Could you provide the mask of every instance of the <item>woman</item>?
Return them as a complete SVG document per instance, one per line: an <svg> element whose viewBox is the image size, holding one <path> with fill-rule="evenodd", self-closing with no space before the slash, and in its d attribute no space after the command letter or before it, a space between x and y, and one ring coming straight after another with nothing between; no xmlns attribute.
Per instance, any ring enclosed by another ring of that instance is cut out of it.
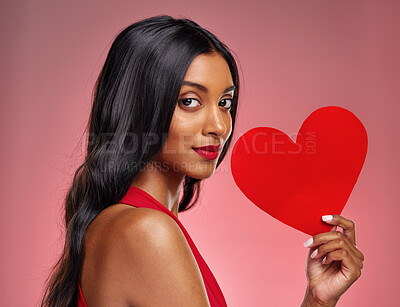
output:
<svg viewBox="0 0 400 307"><path fill-rule="evenodd" d="M42 306L77 306L110 306L225 306L225 301L216 281L178 218L178 213L190 209L197 201L202 180L211 176L222 161L230 145L234 128L239 94L239 81L236 63L228 48L212 34L192 21L163 15L142 20L124 29L113 42L97 82L89 125L89 136L86 159L75 173L72 186L67 195L65 212L66 236L64 252L54 268L42 301ZM328 223L335 226L334 231L316 235L304 245L310 248L307 264L308 287L302 306L334 306L340 297L360 275L364 257L355 245L354 223L340 216L334 216ZM343 233L336 230L336 225L344 229Z"/></svg>

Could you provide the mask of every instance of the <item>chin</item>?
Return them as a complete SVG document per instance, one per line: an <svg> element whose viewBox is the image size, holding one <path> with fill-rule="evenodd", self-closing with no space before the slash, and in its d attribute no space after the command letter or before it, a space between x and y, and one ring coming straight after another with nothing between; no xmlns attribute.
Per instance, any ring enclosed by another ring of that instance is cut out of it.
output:
<svg viewBox="0 0 400 307"><path fill-rule="evenodd" d="M197 171L187 172L186 175L196 179L205 179L209 178L214 174L215 170L215 168L212 168L212 170Z"/></svg>

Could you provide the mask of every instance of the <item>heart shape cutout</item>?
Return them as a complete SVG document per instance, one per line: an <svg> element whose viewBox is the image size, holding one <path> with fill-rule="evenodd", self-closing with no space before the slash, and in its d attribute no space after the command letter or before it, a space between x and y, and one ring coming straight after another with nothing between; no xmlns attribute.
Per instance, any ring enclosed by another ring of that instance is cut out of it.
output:
<svg viewBox="0 0 400 307"><path fill-rule="evenodd" d="M285 224L312 236L318 233L330 231L332 227L321 220L321 215L332 214L340 214L344 207L358 178L366 157L368 140L366 130L360 120L351 112L343 108L335 106L328 106L317 109L308 116L302 125L297 135L295 142L284 133L276 129L268 127L256 127L246 132L236 141L232 151L231 162L231 171L236 184L246 197L262 210Z"/></svg>

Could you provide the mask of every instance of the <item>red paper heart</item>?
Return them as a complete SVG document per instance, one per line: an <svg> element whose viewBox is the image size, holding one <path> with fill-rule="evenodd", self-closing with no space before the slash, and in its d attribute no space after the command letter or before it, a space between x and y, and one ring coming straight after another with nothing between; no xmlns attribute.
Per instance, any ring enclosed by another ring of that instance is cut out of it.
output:
<svg viewBox="0 0 400 307"><path fill-rule="evenodd" d="M267 127L257 127L248 131L237 140L233 148L231 159L231 167L234 181L247 198L264 211L280 221L294 228L312 236L318 233L329 231L333 228L320 220L322 215L341 213L357 180L365 160L367 149L367 133L359 119L352 113L344 108L333 106L328 106L316 110L307 117L300 129L295 143L284 133L276 129Z"/></svg>

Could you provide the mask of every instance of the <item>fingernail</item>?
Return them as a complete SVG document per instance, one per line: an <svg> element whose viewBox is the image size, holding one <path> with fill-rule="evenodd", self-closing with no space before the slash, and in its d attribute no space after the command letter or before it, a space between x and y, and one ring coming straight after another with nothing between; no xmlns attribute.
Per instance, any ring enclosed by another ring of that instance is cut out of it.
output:
<svg viewBox="0 0 400 307"><path fill-rule="evenodd" d="M326 260L326 256L325 256L322 261L322 264L325 264Z"/></svg>
<svg viewBox="0 0 400 307"><path fill-rule="evenodd" d="M310 246L313 242L313 237L310 238L306 241L303 243L304 247L306 247Z"/></svg>
<svg viewBox="0 0 400 307"><path fill-rule="evenodd" d="M311 255L310 257L313 258L317 255L318 251L318 249L316 249Z"/></svg>
<svg viewBox="0 0 400 307"><path fill-rule="evenodd" d="M322 220L325 221L331 221L333 217L332 215L324 215L323 217L322 215Z"/></svg>

